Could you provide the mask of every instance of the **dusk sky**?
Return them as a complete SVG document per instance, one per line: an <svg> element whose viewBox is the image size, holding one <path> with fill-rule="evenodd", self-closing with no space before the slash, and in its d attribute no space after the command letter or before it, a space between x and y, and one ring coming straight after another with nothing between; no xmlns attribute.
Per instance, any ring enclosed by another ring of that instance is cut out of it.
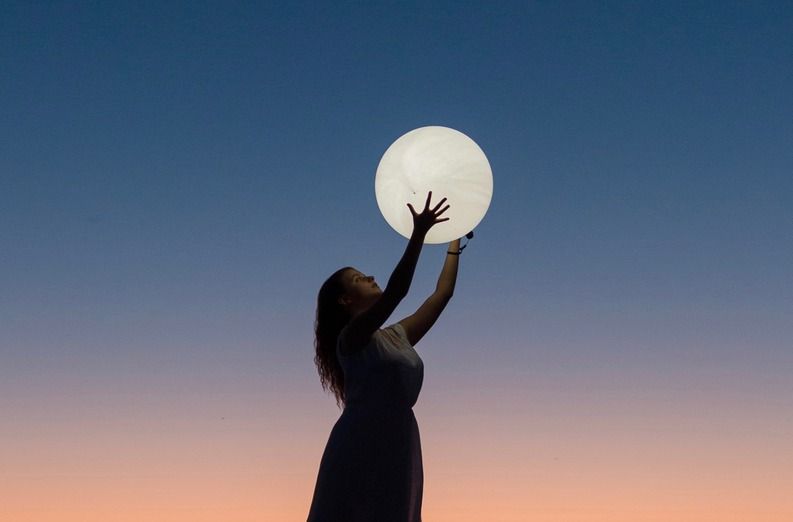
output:
<svg viewBox="0 0 793 522"><path fill-rule="evenodd" d="M350 264L385 284L407 244L380 216L373 189L377 163L392 141L417 126L442 125L463 131L480 145L493 167L494 192L489 210L461 257L455 296L431 332L415 347L425 363L424 385L415 408L424 454L424 521L429 522L788 522L793 519L793 59L793 5L789 2L131 2L1 2L0 9L0 520L12 522L245 522L306 520L324 443L341 411L320 385L313 359L313 325L318 287L337 268ZM425 245L410 292L387 324L412 313L433 290L445 256L445 245Z"/></svg>

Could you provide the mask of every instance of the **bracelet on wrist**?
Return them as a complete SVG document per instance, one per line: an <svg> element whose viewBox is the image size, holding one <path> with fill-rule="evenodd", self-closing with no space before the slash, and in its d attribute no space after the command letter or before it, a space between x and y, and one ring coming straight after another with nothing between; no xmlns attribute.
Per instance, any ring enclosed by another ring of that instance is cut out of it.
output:
<svg viewBox="0 0 793 522"><path fill-rule="evenodd" d="M448 256L449 255L458 255L458 257L467 246L468 242L473 236L473 230L464 236L467 238L466 244L462 245L456 252L451 251L447 251Z"/></svg>

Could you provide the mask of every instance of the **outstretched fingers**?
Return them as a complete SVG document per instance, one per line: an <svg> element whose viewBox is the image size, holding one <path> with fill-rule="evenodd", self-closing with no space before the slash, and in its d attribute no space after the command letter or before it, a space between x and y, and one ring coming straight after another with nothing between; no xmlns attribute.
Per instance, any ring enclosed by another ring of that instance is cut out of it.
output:
<svg viewBox="0 0 793 522"><path fill-rule="evenodd" d="M435 224L449 220L449 217L439 218L443 214L450 208L449 204L444 205L447 201L446 197L442 198L437 204L430 208L432 195L432 191L428 191L427 198L425 202L425 206L421 213L417 213L411 203L406 203L414 219L414 226L418 226L427 230Z"/></svg>
<svg viewBox="0 0 793 522"><path fill-rule="evenodd" d="M429 208L430 203L432 194L432 191L429 191L428 194L424 209L424 210L428 210Z"/></svg>

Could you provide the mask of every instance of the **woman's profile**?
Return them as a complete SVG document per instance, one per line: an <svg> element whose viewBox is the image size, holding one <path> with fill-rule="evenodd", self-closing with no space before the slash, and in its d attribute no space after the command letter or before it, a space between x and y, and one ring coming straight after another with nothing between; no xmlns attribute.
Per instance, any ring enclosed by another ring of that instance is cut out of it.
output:
<svg viewBox="0 0 793 522"><path fill-rule="evenodd" d="M441 207L446 198L430 209L432 192L429 192L423 211L418 214L411 205L407 205L413 217L413 230L405 251L389 279L385 289L381 290L373 278L352 267L340 268L326 280L319 290L315 326L315 360L323 388L331 390L344 410L331 431L321 460L307 522L420 522L423 487L422 457L418 426L413 411L423 380L423 362L413 348L437 320L453 293L457 275L459 255L459 240L451 241L435 291L413 314L385 328L381 328L408 292L425 237L431 227L449 219L440 217L450 206Z"/></svg>

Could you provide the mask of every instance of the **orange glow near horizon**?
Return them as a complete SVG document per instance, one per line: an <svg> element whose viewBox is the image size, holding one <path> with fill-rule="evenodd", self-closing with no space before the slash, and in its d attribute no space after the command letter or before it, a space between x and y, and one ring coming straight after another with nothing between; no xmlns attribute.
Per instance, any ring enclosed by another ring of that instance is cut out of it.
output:
<svg viewBox="0 0 793 522"><path fill-rule="evenodd" d="M522 392L514 387L512 396L505 390L463 395L464 400L452 403L440 392L416 406L422 437L425 473L423 519L430 522L517 521L636 522L755 521L786 522L792 519L793 459L790 450L791 421L778 421L774 430L762 429L765 412L738 404L735 418L710 414L699 404L621 400L602 404L581 402L567 411L515 399ZM310 400L298 397L289 410L274 402L263 407L269 415L250 416L228 403L228 418L214 417L187 407L179 414L157 408L103 421L97 410L80 419L38 417L36 426L29 422L9 431L0 476L0 519L18 522L121 522L146 520L168 522L305 520L324 443L337 413L325 403L311 414Z"/></svg>

